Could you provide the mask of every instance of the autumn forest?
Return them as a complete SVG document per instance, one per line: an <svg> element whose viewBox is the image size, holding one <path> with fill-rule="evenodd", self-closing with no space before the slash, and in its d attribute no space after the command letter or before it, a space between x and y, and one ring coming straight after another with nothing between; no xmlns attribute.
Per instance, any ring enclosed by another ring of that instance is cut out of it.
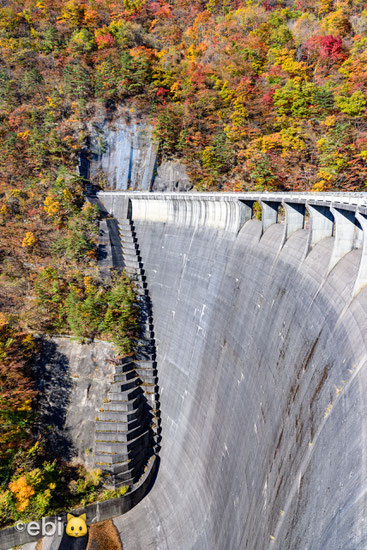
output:
<svg viewBox="0 0 367 550"><path fill-rule="evenodd" d="M137 327L137 311L133 282L124 274L118 274L109 282L99 280L97 267L98 209L84 201L87 182L77 172L79 153L87 138L87 123L101 109L115 104L143 114L151 123L161 159L178 159L185 163L194 186L200 191L246 191L253 190L364 191L367 179L367 5L363 0L223 0L155 0L0 0L0 472L0 525L52 513L64 505L90 502L101 488L99 474L65 463L61 457L50 456L41 433L37 429L37 391L31 370L44 334L71 335L83 342L97 337L114 342L120 355L132 353Z"/></svg>

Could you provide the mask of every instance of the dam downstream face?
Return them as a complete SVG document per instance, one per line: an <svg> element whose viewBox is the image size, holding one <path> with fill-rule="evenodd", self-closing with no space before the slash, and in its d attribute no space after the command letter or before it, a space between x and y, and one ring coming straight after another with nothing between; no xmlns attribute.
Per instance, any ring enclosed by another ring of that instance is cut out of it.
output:
<svg viewBox="0 0 367 550"><path fill-rule="evenodd" d="M361 290L353 300L352 291L360 260L360 250L354 250L342 258L327 277L334 238L323 239L305 256L308 231L299 229L282 245L283 227L274 223L261 237L261 223L254 220L247 222L238 234L227 230L177 222L162 222L148 210L143 217L132 204L132 215L152 301L156 336L162 423L161 464L156 482L148 496L129 513L115 520L126 550L154 549L185 550L259 550L276 548L280 550L361 550L367 547L366 512L366 290Z"/></svg>

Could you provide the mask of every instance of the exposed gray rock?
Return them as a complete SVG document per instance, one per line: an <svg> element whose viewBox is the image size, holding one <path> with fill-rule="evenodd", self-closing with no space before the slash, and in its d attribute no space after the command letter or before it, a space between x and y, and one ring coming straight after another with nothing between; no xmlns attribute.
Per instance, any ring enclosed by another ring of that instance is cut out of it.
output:
<svg viewBox="0 0 367 550"><path fill-rule="evenodd" d="M113 111L101 110L96 116L94 121L88 125L88 142L81 152L79 170L81 175L93 183L107 190L160 191L187 191L191 189L192 185L188 176L185 165L177 161L167 161L158 166L157 161L158 144L152 139L153 129L146 117L137 115L135 111L120 108Z"/></svg>
<svg viewBox="0 0 367 550"><path fill-rule="evenodd" d="M95 423L98 412L102 406L112 380L112 366L107 360L113 353L113 345L105 342L96 342L88 344L81 344L69 338L58 337L44 340L41 359L35 368L39 382L41 421L40 429L46 430L49 425L53 428L48 437L49 444L57 453L62 452L66 458L70 458L74 461L83 463L88 467L94 467L95 429Z"/></svg>
<svg viewBox="0 0 367 550"><path fill-rule="evenodd" d="M81 163L83 167L85 177L89 177L92 183L101 185L108 189L125 190L150 190L156 162L157 152L157 146L152 139L152 127L144 120L139 119L127 110L117 115L110 121L108 116L102 120L98 120L89 126L89 146L82 156ZM88 163L85 157L89 157Z"/></svg>
<svg viewBox="0 0 367 550"><path fill-rule="evenodd" d="M177 161L168 161L162 163L158 168L157 175L154 180L152 190L155 191L173 191L182 192L189 191L193 187L188 175L185 165Z"/></svg>

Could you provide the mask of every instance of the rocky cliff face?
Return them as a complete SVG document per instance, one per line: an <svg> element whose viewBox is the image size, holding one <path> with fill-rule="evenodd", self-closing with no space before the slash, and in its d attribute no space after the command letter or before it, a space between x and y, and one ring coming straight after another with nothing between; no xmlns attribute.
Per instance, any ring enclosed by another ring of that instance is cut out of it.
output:
<svg viewBox="0 0 367 550"><path fill-rule="evenodd" d="M173 191L182 192L192 190L192 184L187 173L185 165L176 161L168 161L163 163L158 167L157 174L153 181L152 190L161 192L168 191Z"/></svg>
<svg viewBox="0 0 367 550"><path fill-rule="evenodd" d="M177 161L164 162L160 164L158 160L158 147L153 138L153 129L147 118L125 109L108 110L100 113L88 126L89 137L80 159L80 173L94 184L98 185L107 190L160 191L189 191L192 187L184 165Z"/></svg>
<svg viewBox="0 0 367 550"><path fill-rule="evenodd" d="M108 359L113 353L113 345L106 342L96 342L88 344L82 344L65 337L45 339L42 343L42 351L39 361L35 366L37 379L39 383L40 402L39 404L41 428L43 433L48 433L48 443L59 455L60 451L65 458L84 464L88 467L94 467L95 429L96 417L111 384L113 371ZM48 426L52 426L52 430L48 430Z"/></svg>
<svg viewBox="0 0 367 550"><path fill-rule="evenodd" d="M93 183L100 184L110 189L123 190L150 190L154 173L157 155L157 147L152 138L152 128L144 122L131 117L125 114L113 121L105 120L101 123L92 124L90 136L90 178Z"/></svg>

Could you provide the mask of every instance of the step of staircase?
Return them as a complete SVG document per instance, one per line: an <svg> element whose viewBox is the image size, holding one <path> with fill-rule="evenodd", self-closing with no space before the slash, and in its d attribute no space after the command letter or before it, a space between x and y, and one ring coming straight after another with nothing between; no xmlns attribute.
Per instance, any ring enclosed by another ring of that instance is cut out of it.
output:
<svg viewBox="0 0 367 550"><path fill-rule="evenodd" d="M134 363L134 368L137 369L143 369L156 368L157 365L155 360L151 359L147 359L149 360L135 360Z"/></svg>
<svg viewBox="0 0 367 550"><path fill-rule="evenodd" d="M140 393L136 399L130 401L114 400L109 401L103 404L102 410L98 413L99 417L101 412L131 412L138 408L141 403L142 398Z"/></svg>
<svg viewBox="0 0 367 550"><path fill-rule="evenodd" d="M134 368L131 368L131 370L126 370L122 373L117 374L113 374L113 382L127 382L131 381L137 377L137 375Z"/></svg>
<svg viewBox="0 0 367 550"><path fill-rule="evenodd" d="M157 370L154 361L149 367L148 363L147 365L143 364L142 366L138 366L138 365L135 367L137 376L139 376L140 379L142 375L143 376L145 376L147 374L153 375L157 375Z"/></svg>
<svg viewBox="0 0 367 550"><path fill-rule="evenodd" d="M135 232L127 229L121 228L119 228L119 233L122 244L125 240L131 242L132 239L135 243L137 239L136 234Z"/></svg>
<svg viewBox="0 0 367 550"><path fill-rule="evenodd" d="M141 334L139 340L137 341L141 342L141 345L144 346L154 346L155 344L155 338L153 337L149 337L149 333L145 332Z"/></svg>
<svg viewBox="0 0 367 550"><path fill-rule="evenodd" d="M134 379L139 378L135 370L136 369L131 370L131 371L113 375L113 384L116 383L127 383L131 381L134 381Z"/></svg>
<svg viewBox="0 0 367 550"><path fill-rule="evenodd" d="M121 227L126 227L131 228L131 221L128 219L118 219L118 225Z"/></svg>
<svg viewBox="0 0 367 550"><path fill-rule="evenodd" d="M125 265L126 266L133 266L141 268L141 264L140 263L136 257L136 255L134 255L134 256L123 253L123 257ZM141 273L140 276L142 276Z"/></svg>
<svg viewBox="0 0 367 550"><path fill-rule="evenodd" d="M136 347L136 357L138 357L140 353L144 353L145 355L141 359L139 356L139 360L142 359L147 359L145 360L152 358L149 356L154 353L155 349L153 345L149 343L145 343L139 344Z"/></svg>
<svg viewBox="0 0 367 550"><path fill-rule="evenodd" d="M141 277L141 267L138 262L135 262L131 260L127 259L124 258L124 266L126 270L129 269L132 273L131 277L138 279L142 278Z"/></svg>
<svg viewBox="0 0 367 550"><path fill-rule="evenodd" d="M112 421L98 420L96 423L96 431L117 432L123 432L133 430L137 427L143 425L144 422L150 422L151 419L145 415L144 416L140 416L135 419L131 421Z"/></svg>
<svg viewBox="0 0 367 550"><path fill-rule="evenodd" d="M122 392L119 385L112 385L110 390L108 391L107 396L108 402L120 401L123 402L128 401L132 401L142 393L141 389L138 387L134 387Z"/></svg>
<svg viewBox="0 0 367 550"><path fill-rule="evenodd" d="M144 466L146 466L148 462L148 455L147 455L137 462L127 471L115 474L115 487L117 488L122 485L129 484L138 482L142 475Z"/></svg>
<svg viewBox="0 0 367 550"><path fill-rule="evenodd" d="M136 276L140 277L140 272L139 274L140 266L139 267L138 263L133 263L132 261L126 260L126 262L124 258L124 267L127 272L129 271L130 272L130 276Z"/></svg>
<svg viewBox="0 0 367 550"><path fill-rule="evenodd" d="M117 454L99 453L101 452L96 453L96 463L99 467L103 465L103 469L114 474L119 474L130 470L141 461L143 461L147 455L146 449L140 449L135 455L130 458L127 458L126 455Z"/></svg>
<svg viewBox="0 0 367 550"><path fill-rule="evenodd" d="M132 481L134 484L141 477L144 463L147 462L145 458L138 462L130 469L125 472L120 473L115 475L115 483L116 488L123 485L127 484Z"/></svg>
<svg viewBox="0 0 367 550"><path fill-rule="evenodd" d="M124 442L126 443L135 439L146 431L149 423L145 422L128 431L116 431L96 430L96 442L109 442L107 441L116 442Z"/></svg>
<svg viewBox="0 0 367 550"><path fill-rule="evenodd" d="M125 363L116 365L114 371L115 369L115 374L119 374L126 373L133 371L135 367L135 361L132 359Z"/></svg>
<svg viewBox="0 0 367 550"><path fill-rule="evenodd" d="M138 376L135 376L135 378L132 378L127 381L125 380L116 380L112 383L111 387L111 391L114 393L118 391L123 392L132 389L141 385L141 381ZM125 375L118 375L121 376L127 376Z"/></svg>
<svg viewBox="0 0 367 550"><path fill-rule="evenodd" d="M125 252L129 252L133 253L138 254L138 248L136 243L127 242L125 243L123 248Z"/></svg>
<svg viewBox="0 0 367 550"><path fill-rule="evenodd" d="M131 235L124 233L126 234L120 234L120 239L123 251L124 249L125 244L136 245L136 239L133 235L129 234Z"/></svg>
<svg viewBox="0 0 367 550"><path fill-rule="evenodd" d="M97 418L97 422L104 421L113 423L126 422L130 422L134 421L139 418L142 413L143 415L144 407L144 402L141 401L139 405L134 409L129 411L109 409L110 410L102 410L98 412Z"/></svg>
<svg viewBox="0 0 367 550"><path fill-rule="evenodd" d="M136 273L136 269L132 267L125 266L125 270L127 274L131 277L135 275Z"/></svg>
<svg viewBox="0 0 367 550"><path fill-rule="evenodd" d="M137 289L147 290L147 283L146 281L138 280L133 282L135 283L134 284Z"/></svg>
<svg viewBox="0 0 367 550"><path fill-rule="evenodd" d="M136 231L131 228L131 226L121 226L119 223L118 231L121 237L126 235L129 236L131 235L135 237L136 239Z"/></svg>
<svg viewBox="0 0 367 550"><path fill-rule="evenodd" d="M142 334L141 332L143 338L148 338L153 340L154 342L155 334L154 330L151 330L149 327L145 326L146 327L142 327L143 331Z"/></svg>
<svg viewBox="0 0 367 550"><path fill-rule="evenodd" d="M139 386L141 386L147 383L157 383L157 373L156 369L150 368L146 369L139 369L139 372L136 373ZM124 375L114 375L115 379L114 383L118 383L124 382L118 379L118 378Z"/></svg>
<svg viewBox="0 0 367 550"><path fill-rule="evenodd" d="M122 455L127 454L134 449L142 449L148 445L149 441L150 434L149 430L147 430L135 438L128 442L118 441L96 441L96 452L101 453L115 455Z"/></svg>
<svg viewBox="0 0 367 550"><path fill-rule="evenodd" d="M124 246L123 255L125 257L133 258L137 260L138 260L138 255L136 249L136 248L129 247L131 248L125 247Z"/></svg>
<svg viewBox="0 0 367 550"><path fill-rule="evenodd" d="M146 373L142 373L140 378L141 380L141 386L145 393L145 390L152 386L156 386L158 383L158 378L155 373L150 373L144 372Z"/></svg>

